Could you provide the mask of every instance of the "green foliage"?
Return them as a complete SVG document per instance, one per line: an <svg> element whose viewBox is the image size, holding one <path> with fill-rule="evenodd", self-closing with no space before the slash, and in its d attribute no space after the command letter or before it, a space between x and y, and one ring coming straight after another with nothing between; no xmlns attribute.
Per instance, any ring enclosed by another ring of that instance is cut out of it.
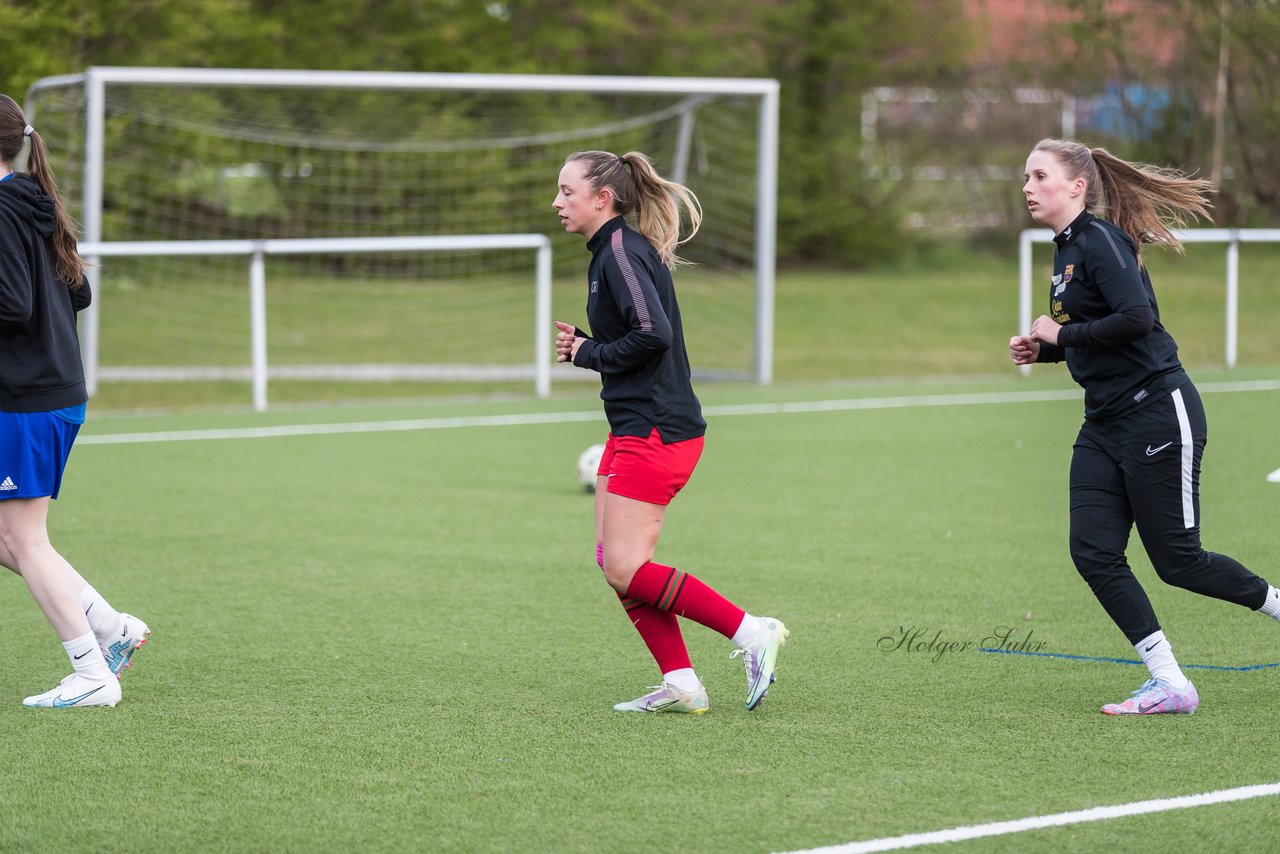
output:
<svg viewBox="0 0 1280 854"><path fill-rule="evenodd" d="M863 92L869 87L934 79L959 69L958 29L926 26L919 8L890 0L856 3L837 0L809 0L761 7L762 46L767 58L766 74L782 81L782 123L778 229L781 258L863 265L895 256L903 250L901 212L893 203L893 196L866 176L861 167L861 116ZM940 2L923 5L949 21L960 21L957 3Z"/></svg>
<svg viewBox="0 0 1280 854"><path fill-rule="evenodd" d="M147 65L655 75L776 76L783 82L779 244L780 256L832 262L864 262L898 248L898 216L887 196L865 182L858 168L860 98L865 86L958 71L958 40L944 27L928 26L912 5L882 0L872 3L833 0L748 6L727 19L719 2L695 0L670 13L641 0L621 0L606 6L550 4L521 0L485 4L410 0L363 4L337 0L301 3L260 0L195 0L180 4L110 0L93 4L11 4L0 10L0 54L7 58L0 86L19 93L39 76L73 72L92 65ZM166 177L150 163L117 164L108 179L117 189L147 179L169 183L178 206L237 221L275 221L271 233L287 232L288 189L261 182L233 181L201 169L198 147ZM329 127L359 120L361 94L339 93L324 120ZM405 133L444 133L459 116L434 115L430 127L405 128ZM393 197L374 216L393 219L398 206ZM936 0L929 8L955 12L958 0Z"/></svg>
<svg viewBox="0 0 1280 854"><path fill-rule="evenodd" d="M1280 25L1280 4L1271 2L1232 3L1227 23L1232 55L1228 115L1232 132L1230 142L1231 161L1238 163L1241 173L1236 193L1254 203L1263 222L1273 224L1280 209L1280 147L1275 143L1280 137Z"/></svg>
<svg viewBox="0 0 1280 854"><path fill-rule="evenodd" d="M1157 16L1141 6L1122 11L1101 0L1067 0L1072 17L1065 30L1073 49L1046 66L1051 77L1073 79L1079 95L1088 97L1108 85L1152 87L1168 94L1169 102L1156 124L1137 135L1090 141L1107 145L1122 156L1195 172L1220 180L1215 219L1222 225L1272 225L1280 213L1280 149L1274 142L1280 130L1280 96L1275 69L1280 68L1280 4L1267 0L1176 0ZM1146 55L1158 45L1171 46L1172 62L1151 62ZM1220 64L1225 55L1225 102L1220 104L1217 88ZM1215 132L1218 108L1222 109L1223 136ZM1220 176L1211 175L1217 161L1225 166ZM1122 108L1135 111L1139 106L1124 102Z"/></svg>
<svg viewBox="0 0 1280 854"><path fill-rule="evenodd" d="M126 65L648 75L768 76L782 81L782 110L778 245L781 258L859 265L902 250L904 192L887 192L863 173L859 119L862 95L870 86L1059 86L1065 78L1083 98L1114 84L1144 83L1167 88L1172 98L1159 126L1144 140L1101 140L1126 156L1206 171L1214 150L1212 103L1219 49L1225 39L1231 56L1221 220L1231 224L1273 221L1280 208L1280 99L1274 71L1280 64L1280 5L1249 0L1177 0L1166 14L1119 9L1101 0L1067 0L1050 29L1025 36L1071 49L1042 51L1042 61L992 66L981 52L963 0L807 0L744 3L727 16L721 0L690 0L670 9L641 0L558 4L529 0L386 0L382 2L267 0L99 0L11 0L0 6L0 89L19 97L37 77L81 71L90 65ZM281 199L247 207L231 189L206 196L213 214L260 220L288 205L287 192L275 187ZM1179 55L1168 68L1148 63L1134 45L1159 42L1173 43ZM358 115L359 93L339 93L330 116L335 122ZM968 149L952 153L973 163L1005 162L1005 158ZM950 144L940 138L922 140L938 147Z"/></svg>

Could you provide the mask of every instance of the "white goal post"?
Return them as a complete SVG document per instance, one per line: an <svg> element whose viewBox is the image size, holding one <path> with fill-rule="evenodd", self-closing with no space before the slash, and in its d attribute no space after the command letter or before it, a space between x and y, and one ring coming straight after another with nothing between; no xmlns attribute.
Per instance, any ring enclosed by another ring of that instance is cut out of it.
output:
<svg viewBox="0 0 1280 854"><path fill-rule="evenodd" d="M772 382L779 93L777 80L755 79L225 69L94 67L84 73L41 79L27 92L27 114L50 143L56 171L78 219L96 298L82 322L88 380L96 388L101 365L112 365L143 323L103 332L102 318L121 308L164 304L167 314L152 327L176 341L171 358L161 344L123 351L133 367L200 367L199 347L227 365L245 330L235 326L242 309L213 298L232 292L234 272L217 261L141 261L144 243L159 256L200 255L157 244L253 241L266 256L309 240L314 262L289 261L280 280L296 289L288 309L307 305L302 284L318 279L336 295L339 273L355 280L365 267L396 266L384 303L412 285L455 295L439 314L460 313L462 300L476 299L469 322L483 322L499 298L461 283L508 262L458 260L440 244L436 262L404 260L407 248L335 243L342 240L481 238L535 232L556 247L551 278L558 284L581 279L586 259L566 251L572 241L557 230L551 209L555 174L567 153L586 148L644 149L665 175L697 191L707 214L702 231L684 252L697 264L679 278L688 328L702 319L694 338L705 374ZM360 352L328 358L314 348L291 361L288 336L319 338L318 327L272 339L270 376L303 360L367 362ZM401 349L384 358L406 364L415 358L407 330L395 330ZM179 330L170 318L204 311L210 327ZM382 315L401 322L437 314L434 304ZM506 301L502 342L524 326ZM503 266L503 295L518 272ZM498 377L481 372L456 377L477 382ZM519 358L506 344L496 362ZM366 207L361 193L384 194ZM554 355L540 345L537 358L549 362ZM381 262L355 254L385 252ZM576 301L566 321L582 313ZM466 253L465 241L448 249Z"/></svg>
<svg viewBox="0 0 1280 854"><path fill-rule="evenodd" d="M1226 243L1224 347L1224 365L1228 370L1236 367L1238 354L1239 249L1240 243L1269 243L1280 242L1280 229L1255 229L1205 228L1172 231L1178 240L1184 243ZM1033 308L1033 243L1052 243L1054 233L1048 229L1025 229L1019 235L1019 280L1018 335L1031 327ZM1025 365L1018 368L1023 375L1030 374L1031 366Z"/></svg>

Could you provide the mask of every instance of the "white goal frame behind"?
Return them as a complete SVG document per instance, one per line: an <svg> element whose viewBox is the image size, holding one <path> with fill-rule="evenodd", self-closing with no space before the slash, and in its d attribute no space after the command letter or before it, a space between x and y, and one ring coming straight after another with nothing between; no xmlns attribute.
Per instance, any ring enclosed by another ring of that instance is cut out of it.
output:
<svg viewBox="0 0 1280 854"><path fill-rule="evenodd" d="M1226 243L1224 350L1224 366L1228 369L1236 368L1238 353L1239 247L1241 243L1280 243L1280 229L1205 229L1173 230L1178 240L1184 243ZM1032 322L1032 265L1033 243L1052 243L1054 233L1048 229L1025 229L1019 235L1019 301L1017 334L1025 334ZM1023 375L1030 375L1030 364L1018 368Z"/></svg>
<svg viewBox="0 0 1280 854"><path fill-rule="evenodd" d="M85 93L86 129L81 220L86 261L94 270L103 255L103 191L107 86L114 84L181 87L226 86L282 88L427 91L432 90L661 95L668 94L750 96L759 98L756 162L756 206L754 222L755 264L755 304L752 379L761 384L772 383L776 252L776 211L779 108L779 82L771 79L685 78L566 75L318 71L302 70L93 67L80 74L44 78L33 85L27 92L28 116L34 95L43 90L82 85ZM93 390L98 379L98 299L86 311L82 322L87 380ZM694 119L692 113L683 113L670 178L683 183L691 155Z"/></svg>

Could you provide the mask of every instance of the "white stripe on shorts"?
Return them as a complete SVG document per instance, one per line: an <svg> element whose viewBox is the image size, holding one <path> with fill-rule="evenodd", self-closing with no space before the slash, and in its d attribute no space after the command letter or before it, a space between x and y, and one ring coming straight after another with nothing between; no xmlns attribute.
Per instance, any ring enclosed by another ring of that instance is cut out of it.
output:
<svg viewBox="0 0 1280 854"><path fill-rule="evenodd" d="M1181 390L1176 388L1171 394L1174 405L1180 431L1181 447L1181 478L1184 528L1192 528L1196 525L1193 495L1193 472L1194 442Z"/></svg>

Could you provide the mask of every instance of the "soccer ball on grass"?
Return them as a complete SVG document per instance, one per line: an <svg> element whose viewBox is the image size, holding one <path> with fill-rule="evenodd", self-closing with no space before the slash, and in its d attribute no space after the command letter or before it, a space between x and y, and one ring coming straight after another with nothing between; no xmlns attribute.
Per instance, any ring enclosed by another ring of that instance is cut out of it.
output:
<svg viewBox="0 0 1280 854"><path fill-rule="evenodd" d="M578 480L583 489L590 493L595 493L598 468L605 448L605 444L596 444L589 447L580 454L577 463L577 470Z"/></svg>

